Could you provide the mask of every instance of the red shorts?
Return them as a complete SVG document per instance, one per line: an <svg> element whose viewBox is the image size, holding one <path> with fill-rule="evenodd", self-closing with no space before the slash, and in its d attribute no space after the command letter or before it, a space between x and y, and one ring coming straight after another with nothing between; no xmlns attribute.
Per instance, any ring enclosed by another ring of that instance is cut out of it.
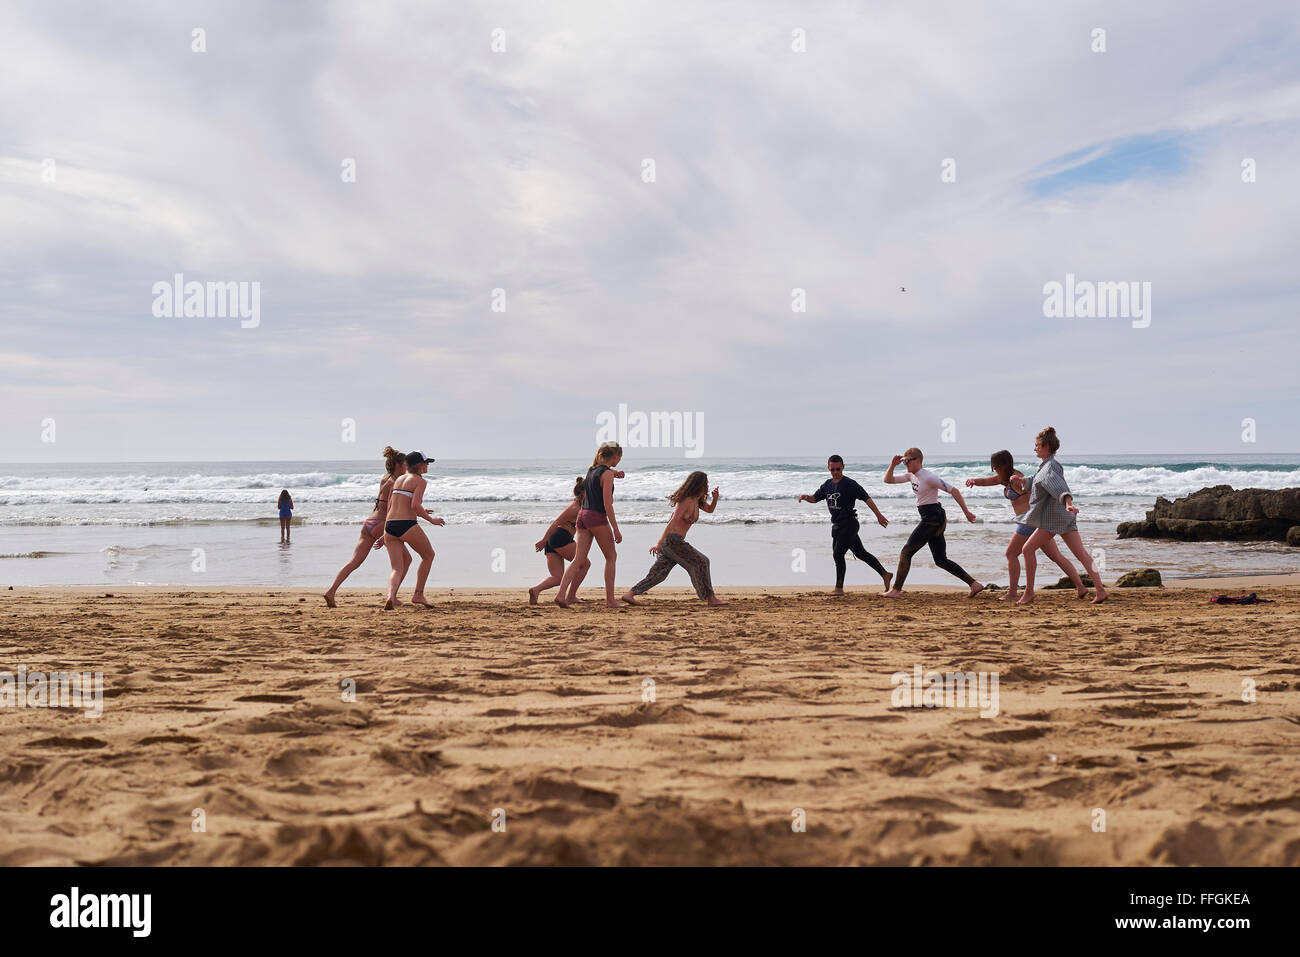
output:
<svg viewBox="0 0 1300 957"><path fill-rule="evenodd" d="M590 509L580 509L576 521L576 527L580 529L591 529L609 525L609 521L606 513Z"/></svg>

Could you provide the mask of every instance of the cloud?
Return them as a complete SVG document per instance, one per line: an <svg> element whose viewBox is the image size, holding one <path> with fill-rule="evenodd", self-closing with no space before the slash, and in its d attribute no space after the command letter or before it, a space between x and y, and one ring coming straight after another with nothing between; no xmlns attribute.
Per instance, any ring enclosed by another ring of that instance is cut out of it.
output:
<svg viewBox="0 0 1300 957"><path fill-rule="evenodd" d="M236 458L334 455L314 444L345 413L394 429L423 429L436 413L453 455L490 454L504 445L533 456L587 441L595 414L624 400L651 408L706 411L716 454L819 454L827 444L858 452L937 430L936 410L971 418L971 448L1008 446L1007 404L1071 425L1087 447L1218 448L1237 439L1196 425L1217 404L1236 402L1197 385L1227 362L1271 383L1286 377L1299 199L1283 173L1300 161L1295 19L1283 2L1259 5L1250 18L1224 18L1213 3L936 5L748 3L664 2L652 4L308 4L282 8L146 4L59 18L42 3L8 5L0 35L1 91L14 106L0 150L0 198L7 349L40 359L96 358L67 376L67 416L99 414L108 393L120 428L79 457L142 457L160 421L206 423L177 446ZM1150 329L1070 325L1042 317L1042 285L1065 275L1153 282L1156 315ZM198 280L262 282L262 326L153 319L149 286L177 272ZM39 452L21 415L0 432L19 458ZM1223 330L1240 329L1256 350L1246 361L1222 357ZM47 395L31 384L9 390L25 414ZM1152 406L1134 418L1135 382L1152 392ZM1090 52L1091 29L1108 29L1107 53ZM207 29L207 53L189 49L194 26ZM1258 182L1241 182L1242 158L1258 162ZM806 289L808 312L791 312L793 288ZM806 30L807 53L791 51L793 28ZM41 181L44 158L57 161L57 182ZM507 291L507 312L491 311L494 288ZM491 30L505 30L506 52L491 52ZM956 183L940 180L943 160L955 161ZM344 159L356 160L356 183L341 178ZM642 181L644 159L655 160L656 181ZM1284 442L1300 441L1293 415Z"/></svg>

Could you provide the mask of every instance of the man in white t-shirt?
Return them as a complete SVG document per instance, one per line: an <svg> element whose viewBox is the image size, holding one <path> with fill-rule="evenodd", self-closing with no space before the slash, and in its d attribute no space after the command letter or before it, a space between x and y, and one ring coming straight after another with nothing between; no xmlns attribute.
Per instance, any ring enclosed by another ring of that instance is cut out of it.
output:
<svg viewBox="0 0 1300 957"><path fill-rule="evenodd" d="M969 522L976 522L976 517L968 508L960 491L922 466L924 457L918 448L912 447L902 455L895 455L883 480L889 484L910 483L916 496L920 522L913 531L901 552L893 586L883 597L899 598L909 570L912 556L924 545L928 545L936 565L970 585L970 598L984 589L984 585L977 582L958 564L947 558L944 534L947 521L946 514L938 499L939 492L944 491L953 496ZM908 473L903 476L894 476L895 469L902 462Z"/></svg>

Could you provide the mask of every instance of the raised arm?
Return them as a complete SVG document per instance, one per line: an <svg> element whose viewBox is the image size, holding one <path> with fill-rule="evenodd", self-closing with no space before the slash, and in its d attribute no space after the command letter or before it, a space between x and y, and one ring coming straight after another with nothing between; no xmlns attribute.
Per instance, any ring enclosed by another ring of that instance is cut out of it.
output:
<svg viewBox="0 0 1300 957"><path fill-rule="evenodd" d="M902 461L902 455L895 455L892 459L889 467L884 476L884 482L888 484L900 484L911 481L907 474L900 477L895 477L894 470Z"/></svg>
<svg viewBox="0 0 1300 957"><path fill-rule="evenodd" d="M716 508L719 496L719 491L716 486L712 491L712 497L711 501L706 501L702 499L699 504L699 508L706 513L712 513Z"/></svg>

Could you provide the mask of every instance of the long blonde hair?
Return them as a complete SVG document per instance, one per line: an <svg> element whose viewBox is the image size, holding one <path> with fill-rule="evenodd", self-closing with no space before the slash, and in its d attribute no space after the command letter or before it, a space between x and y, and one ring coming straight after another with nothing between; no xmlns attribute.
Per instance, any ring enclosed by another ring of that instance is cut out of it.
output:
<svg viewBox="0 0 1300 957"><path fill-rule="evenodd" d="M615 442L604 442L596 451L591 467L593 468L622 454L621 446Z"/></svg>

